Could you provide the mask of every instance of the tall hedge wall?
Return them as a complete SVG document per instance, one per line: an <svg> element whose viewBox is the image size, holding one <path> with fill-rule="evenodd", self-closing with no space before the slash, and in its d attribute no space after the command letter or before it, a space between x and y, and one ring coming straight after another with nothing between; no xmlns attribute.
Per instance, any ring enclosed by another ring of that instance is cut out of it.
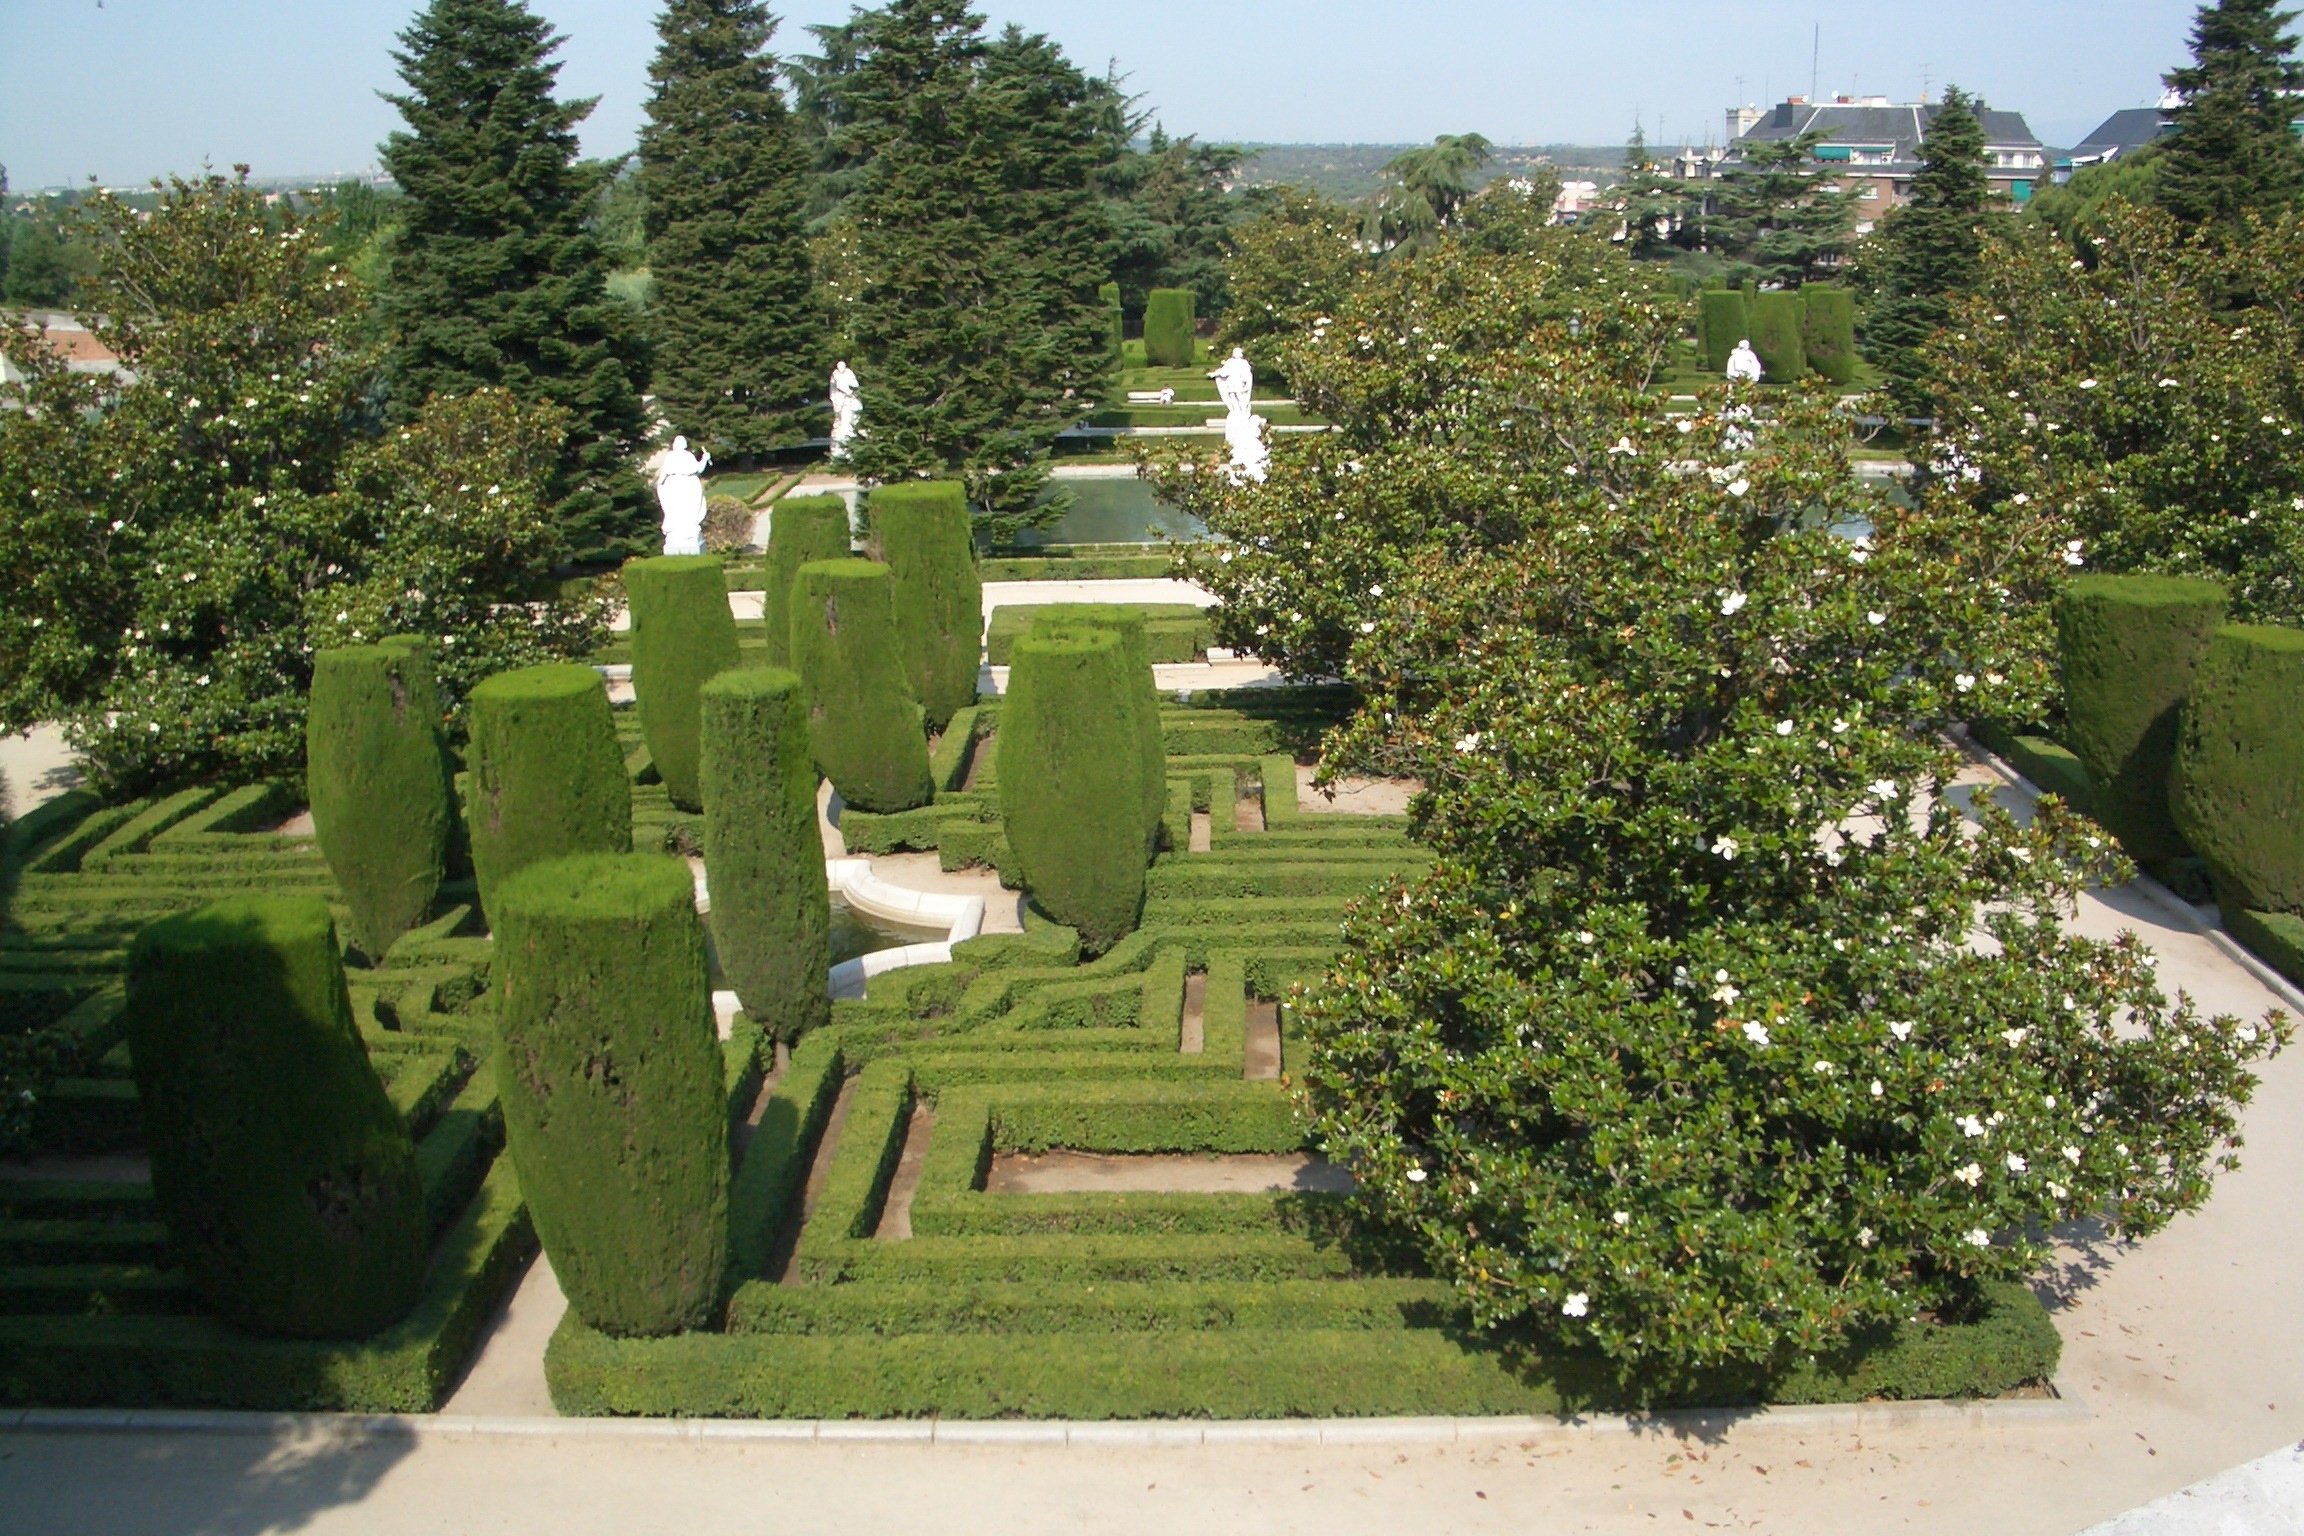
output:
<svg viewBox="0 0 2304 1536"><path fill-rule="evenodd" d="M151 1161L154 1196L168 1231L171 1260L189 1272L207 1305L253 1332L308 1338L358 1338L388 1327L415 1305L427 1266L425 1201L413 1145L368 1058L353 1018L333 923L325 903L315 898L240 897L149 925L131 947L125 1020Z"/></svg>
<svg viewBox="0 0 2304 1536"><path fill-rule="evenodd" d="M1846 385L1854 379L1858 357L1855 340L1853 295L1847 289L1826 285L1813 285L1800 289L1803 351L1808 367L1834 384Z"/></svg>
<svg viewBox="0 0 2304 1536"><path fill-rule="evenodd" d="M688 812L704 809L698 775L699 691L712 676L739 665L738 642L721 558L712 555L638 558L623 565L622 580L630 608L632 679L644 740L673 805Z"/></svg>
<svg viewBox="0 0 2304 1536"><path fill-rule="evenodd" d="M1808 372L1802 338L1800 300L1796 292L1773 290L1754 293L1748 302L1751 343L1763 366L1765 383L1788 384L1798 380Z"/></svg>
<svg viewBox="0 0 2304 1536"><path fill-rule="evenodd" d="M1142 906L1148 857L1143 821L1143 765L1138 704L1143 685L1131 671L1120 633L1110 629L1075 628L1025 636L1016 646L996 744L1000 802L1010 844L1027 891L1051 917L1078 930L1084 952L1098 955L1135 927Z"/></svg>
<svg viewBox="0 0 2304 1536"><path fill-rule="evenodd" d="M2277 913L2304 913L2304 729L2304 629L2233 625L2217 630L2193 679L2182 715L2172 807L2177 828L2209 866L2224 905Z"/></svg>
<svg viewBox="0 0 2304 1536"><path fill-rule="evenodd" d="M2228 598L2220 585L2201 579L2142 575L2090 575L2073 580L2058 597L2055 609L2068 724L2067 744L2090 773L2094 814L2121 842L2131 857L2147 863L2178 857L2188 851L2172 817L2169 792L2182 705L2196 670L2225 614Z"/></svg>
<svg viewBox="0 0 2304 1536"><path fill-rule="evenodd" d="M1192 291L1184 289L1153 289L1149 292L1144 323L1144 337L1148 365L1155 367L1182 367L1191 365L1195 359L1195 306Z"/></svg>
<svg viewBox="0 0 2304 1536"><path fill-rule="evenodd" d="M790 667L790 622L792 585L800 566L816 561L846 559L851 551L850 519L846 501L835 495L786 497L772 504L763 596L763 618L767 644L767 661L771 666Z"/></svg>
<svg viewBox="0 0 2304 1536"><path fill-rule="evenodd" d="M957 711L975 702L981 662L982 590L977 568L964 486L955 480L888 484L871 492L869 512L891 580L895 620L908 678L931 731L941 731Z"/></svg>
<svg viewBox="0 0 2304 1536"><path fill-rule="evenodd" d="M818 770L832 782L845 804L870 812L896 812L928 803L933 794L920 707L912 697L896 631L889 568L876 562L845 558L802 565L795 580L789 646L808 704L808 731Z"/></svg>
<svg viewBox="0 0 2304 1536"><path fill-rule="evenodd" d="M791 672L773 668L723 672L704 687L702 769L707 802L713 807L705 827L705 855L711 898L711 924L721 967L749 1016L778 1040L794 1041L829 1020L829 897L816 810L817 777L811 750L801 681Z"/></svg>
<svg viewBox="0 0 2304 1536"><path fill-rule="evenodd" d="M440 705L429 652L404 644L324 649L316 653L307 724L308 798L320 847L350 909L351 939L365 955L380 960L398 938L425 918L444 876L453 822L452 788L443 771Z"/></svg>
<svg viewBox="0 0 2304 1536"><path fill-rule="evenodd" d="M630 784L601 678L591 667L564 662L514 670L487 679L473 690L470 701L470 831L474 868L482 902L492 915L497 891L509 876L528 865L571 854L626 852L631 848Z"/></svg>
<svg viewBox="0 0 2304 1536"><path fill-rule="evenodd" d="M1116 358L1122 352L1124 336L1124 316L1120 285L1116 282L1107 282L1099 286L1098 295L1106 311L1108 344L1111 352Z"/></svg>
<svg viewBox="0 0 2304 1536"><path fill-rule="evenodd" d="M1151 677L1144 613L1141 607L1105 604L1068 604L1046 608L1035 618L1035 631L1054 634L1068 628L1108 629L1120 636L1124 667L1129 677L1138 680L1133 687L1147 847L1155 846L1167 802L1166 757L1159 710L1159 698Z"/></svg>
<svg viewBox="0 0 2304 1536"><path fill-rule="evenodd" d="M1706 290L1700 296L1700 319L1705 368L1715 379L1724 376L1727 363L1738 342L1751 336L1743 292L1732 290Z"/></svg>
<svg viewBox="0 0 2304 1536"><path fill-rule="evenodd" d="M508 879L499 895L494 956L500 995L496 1061L506 1138L538 1235L575 1313L609 1335L656 1336L697 1328L717 1320L727 1254L728 1113L701 930L687 863L664 855L587 855L539 863Z"/></svg>

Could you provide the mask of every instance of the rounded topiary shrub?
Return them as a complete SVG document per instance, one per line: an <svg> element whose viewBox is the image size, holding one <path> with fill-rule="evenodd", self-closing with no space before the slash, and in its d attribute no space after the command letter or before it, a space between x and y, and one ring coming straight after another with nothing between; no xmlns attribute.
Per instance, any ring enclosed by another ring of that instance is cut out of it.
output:
<svg viewBox="0 0 2304 1536"><path fill-rule="evenodd" d="M1074 628L1027 634L1016 643L996 744L1000 805L1017 868L1031 897L1055 920L1078 929L1084 953L1101 953L1135 927L1143 903L1148 852L1143 826L1143 760L1137 703L1143 685L1130 671L1121 635L1110 629Z"/></svg>
<svg viewBox="0 0 2304 1536"><path fill-rule="evenodd" d="M139 934L129 957L125 1021L149 1150L154 1193L173 1261L188 1271L207 1306L249 1331L297 1337L353 1339L400 1320L421 1292L426 1264L425 1199L410 1136L386 1095L355 1027L333 922L318 898L241 897L154 923Z"/></svg>
<svg viewBox="0 0 2304 1536"><path fill-rule="evenodd" d="M631 844L631 787L600 674L590 667L564 662L496 674L475 687L470 698L470 805L468 818L474 868L482 903L493 916L496 891L508 877L528 865L577 853L629 852Z"/></svg>
<svg viewBox="0 0 2304 1536"><path fill-rule="evenodd" d="M1700 328L1706 370L1716 378L1723 376L1729 357L1740 340L1748 338L1750 331L1744 295L1740 290L1704 290L1700 297Z"/></svg>
<svg viewBox="0 0 2304 1536"><path fill-rule="evenodd" d="M1799 290L1802 324L1802 346L1807 366L1833 384L1846 385L1854 379L1857 362L1854 322L1854 297L1847 289L1816 284Z"/></svg>
<svg viewBox="0 0 2304 1536"><path fill-rule="evenodd" d="M630 611L632 680L644 741L673 805L693 812L704 807L698 781L699 690L711 676L739 665L738 639L730 609L723 563L717 556L656 556L628 561L621 571Z"/></svg>
<svg viewBox="0 0 2304 1536"><path fill-rule="evenodd" d="M833 495L787 497L771 506L762 618L767 640L766 660L772 666L789 666L791 594L794 579L802 564L846 558L850 553L850 516L844 499Z"/></svg>
<svg viewBox="0 0 2304 1536"><path fill-rule="evenodd" d="M453 823L452 787L444 770L440 706L429 653L409 642L326 649L316 652L307 723L307 794L319 846L350 910L351 941L367 956L380 960L399 937L426 917L444 876Z"/></svg>
<svg viewBox="0 0 2304 1536"><path fill-rule="evenodd" d="M808 703L808 733L819 771L832 782L845 804L870 812L894 812L927 804L933 794L920 708L912 697L896 634L889 567L876 562L848 558L802 565L794 583L789 647Z"/></svg>
<svg viewBox="0 0 2304 1536"><path fill-rule="evenodd" d="M884 562L889 566L897 631L910 684L931 730L941 731L957 711L975 702L981 662L982 599L964 486L954 480L890 484L873 490L868 507Z"/></svg>
<svg viewBox="0 0 2304 1536"><path fill-rule="evenodd" d="M499 996L496 1063L507 1145L543 1246L574 1311L591 1327L615 1335L655 1336L703 1327L717 1318L726 1259L729 1162L726 1097L692 877L685 861L666 855L589 855L538 863L508 879L499 895L494 954Z"/></svg>
<svg viewBox="0 0 2304 1536"><path fill-rule="evenodd" d="M705 826L705 855L711 899L711 926L722 970L749 1016L777 1039L791 1042L829 1020L829 896L816 806L817 778L808 734L806 705L799 676L781 669L744 669L721 673L703 688L702 773L710 814Z"/></svg>
<svg viewBox="0 0 2304 1536"><path fill-rule="evenodd" d="M1802 340L1800 301L1796 292L1773 290L1753 293L1748 300L1750 340L1764 370L1764 381L1771 384L1790 384L1803 377L1808 371Z"/></svg>
<svg viewBox="0 0 2304 1536"><path fill-rule="evenodd" d="M1048 608L1034 618L1035 632L1056 633L1068 628L1108 629L1120 638L1123 667L1131 678L1140 680L1132 690L1136 719L1135 726L1148 850L1156 845L1166 807L1166 757L1160 719L1158 695L1152 680L1142 608L1113 604L1070 604Z"/></svg>
<svg viewBox="0 0 2304 1536"><path fill-rule="evenodd" d="M2201 579L2140 575L2089 575L2070 582L2056 600L2055 609L2068 730L2066 743L2089 773L2095 817L2120 840L2130 856L2146 863L2178 857L2188 850L2172 819L2169 791L2183 700L2227 608L2226 593L2218 584Z"/></svg>
<svg viewBox="0 0 2304 1536"><path fill-rule="evenodd" d="M2181 720L2172 803L2176 827L2208 864L2224 905L2277 913L2304 912L2304 729L2304 629L2233 625L2217 630L2191 683Z"/></svg>
<svg viewBox="0 0 2304 1536"><path fill-rule="evenodd" d="M1154 289L1149 291L1144 322L1144 338L1148 365L1155 367L1182 367L1191 365L1195 359L1195 305L1192 291L1184 289Z"/></svg>

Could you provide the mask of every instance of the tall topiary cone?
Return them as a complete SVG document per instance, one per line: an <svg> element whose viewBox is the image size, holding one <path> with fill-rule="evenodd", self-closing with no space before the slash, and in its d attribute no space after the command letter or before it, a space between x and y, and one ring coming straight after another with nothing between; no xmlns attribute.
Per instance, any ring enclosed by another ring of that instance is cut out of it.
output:
<svg viewBox="0 0 2304 1536"><path fill-rule="evenodd" d="M722 560L715 556L657 556L628 561L621 570L631 616L632 679L644 740L673 805L688 812L704 809L698 774L701 688L713 675L740 665L739 649Z"/></svg>
<svg viewBox="0 0 2304 1536"><path fill-rule="evenodd" d="M702 774L711 814L705 827L705 856L711 900L711 925L721 965L748 1015L777 1039L792 1042L829 1020L829 897L816 806L817 777L810 744L802 685L797 675L780 669L746 669L721 673L703 688Z"/></svg>
<svg viewBox="0 0 2304 1536"><path fill-rule="evenodd" d="M1195 355L1195 306L1192 291L1184 289L1153 289L1149 291L1144 321L1144 337L1148 365L1155 367L1180 367L1192 365Z"/></svg>
<svg viewBox="0 0 2304 1536"><path fill-rule="evenodd" d="M1853 295L1846 289L1824 285L1812 285L1800 289L1803 352L1808 366L1833 384L1846 385L1853 380L1858 359L1855 340Z"/></svg>
<svg viewBox="0 0 2304 1536"><path fill-rule="evenodd" d="M1762 364L1766 383L1787 385L1803 377L1808 371L1802 339L1800 301L1796 292L1772 290L1752 294L1748 300L1750 332L1749 339Z"/></svg>
<svg viewBox="0 0 2304 1536"><path fill-rule="evenodd" d="M630 784L600 675L590 667L562 662L493 675L473 690L470 700L470 830L474 867L482 902L493 918L496 893L508 877L529 865L573 854L627 852L631 846Z"/></svg>
<svg viewBox="0 0 2304 1536"><path fill-rule="evenodd" d="M1048 633L1081 628L1109 630L1120 637L1124 666L1130 677L1140 680L1133 689L1146 831L1146 848L1156 846L1166 807L1166 758L1159 711L1159 698L1152 679L1141 608L1109 604L1069 604L1046 608L1034 619L1035 632Z"/></svg>
<svg viewBox="0 0 2304 1536"><path fill-rule="evenodd" d="M2141 575L2092 575L2073 580L2058 596L2055 607L2070 748L2089 772L2096 816L2135 860L2148 863L2174 858L2188 851L2170 810L2170 790L2183 700L2228 606L2225 590L2214 582L2190 578Z"/></svg>
<svg viewBox="0 0 2304 1536"><path fill-rule="evenodd" d="M2172 804L2176 826L2210 868L2224 906L2273 913L2304 913L2304 729L2304 629L2234 625L2217 630L2194 677L2183 709Z"/></svg>
<svg viewBox="0 0 2304 1536"><path fill-rule="evenodd" d="M351 938L364 954L379 961L400 936L423 921L443 881L454 819L452 788L446 776L437 690L428 652L405 642L329 649L316 652L307 723L307 793L320 848L350 910Z"/></svg>
<svg viewBox="0 0 2304 1536"><path fill-rule="evenodd" d="M818 770L831 781L845 804L879 814L928 804L933 794L920 707L912 698L895 628L889 567L876 562L847 558L802 565L794 583L789 647L808 703L808 733Z"/></svg>
<svg viewBox="0 0 2304 1536"><path fill-rule="evenodd" d="M508 1146L542 1245L574 1311L591 1327L616 1336L656 1336L704 1327L717 1320L726 1258L729 1161L726 1100L701 929L686 861L662 855L588 855L543 862L511 876L498 895L494 954L499 993L496 1065Z"/></svg>
<svg viewBox="0 0 2304 1536"><path fill-rule="evenodd" d="M941 731L957 711L975 703L981 665L982 599L964 487L956 480L895 483L873 490L868 510L890 574L897 632L913 694L923 708L929 730Z"/></svg>
<svg viewBox="0 0 2304 1536"><path fill-rule="evenodd" d="M845 559L850 555L850 518L846 502L836 495L783 498L772 505L762 609L769 665L790 667L790 621L792 584L801 566L815 561Z"/></svg>
<svg viewBox="0 0 2304 1536"><path fill-rule="evenodd" d="M1110 352L1116 359L1123 352L1124 316L1120 285L1116 282L1107 282L1099 285L1098 296L1105 309L1107 320L1107 340Z"/></svg>
<svg viewBox="0 0 2304 1536"><path fill-rule="evenodd" d="M1137 701L1144 685L1132 674L1121 635L1112 629L1075 628L1027 634L1016 643L996 744L1000 800L1006 833L1027 891L1051 917L1078 930L1084 953L1101 954L1136 925L1143 901L1148 851L1143 825L1143 760Z"/></svg>
<svg viewBox="0 0 2304 1536"><path fill-rule="evenodd" d="M421 1292L426 1266L425 1199L410 1137L386 1095L355 1027L334 928L326 905L316 898L242 897L153 923L138 936L129 959L125 1020L149 1148L154 1192L173 1260L188 1270L208 1307L251 1332L310 1338L356 1338L384 1329L404 1316Z"/></svg>
<svg viewBox="0 0 2304 1536"><path fill-rule="evenodd" d="M1704 349L1706 370L1716 379L1724 375L1728 359L1739 341L1750 336L1750 327L1744 294L1739 290L1704 290L1699 296L1702 345Z"/></svg>

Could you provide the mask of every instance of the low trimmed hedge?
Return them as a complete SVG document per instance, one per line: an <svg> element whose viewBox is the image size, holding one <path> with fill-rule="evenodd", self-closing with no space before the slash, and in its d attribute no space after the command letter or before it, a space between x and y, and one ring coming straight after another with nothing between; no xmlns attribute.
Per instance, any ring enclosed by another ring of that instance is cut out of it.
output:
<svg viewBox="0 0 2304 1536"><path fill-rule="evenodd" d="M2183 713L2171 805L2176 826L2208 865L2223 906L2277 913L2304 913L2304 729L2304 630L2258 625L2230 625L2216 631L2192 681Z"/></svg>
<svg viewBox="0 0 2304 1536"><path fill-rule="evenodd" d="M985 661L992 666L1010 665L1014 642L1041 621L1062 619L1073 608L1117 608L1135 612L1142 627L1147 665L1189 663L1204 656L1215 635L1210 611L1188 604L1025 604L996 607L985 632ZM1046 579L1068 579L1060 573Z"/></svg>
<svg viewBox="0 0 2304 1536"><path fill-rule="evenodd" d="M630 606L632 683L643 734L652 761L674 806L691 812L705 808L700 778L701 689L711 678L740 664L738 640L719 556L654 556L626 562L621 575Z"/></svg>

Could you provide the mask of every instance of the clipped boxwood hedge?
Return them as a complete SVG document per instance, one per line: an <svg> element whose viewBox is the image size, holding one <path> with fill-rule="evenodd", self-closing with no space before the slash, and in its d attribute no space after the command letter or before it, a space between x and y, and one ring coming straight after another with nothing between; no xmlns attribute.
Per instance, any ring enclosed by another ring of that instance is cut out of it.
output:
<svg viewBox="0 0 2304 1536"><path fill-rule="evenodd" d="M777 668L723 672L703 688L703 781L712 812L705 825L705 855L711 898L711 925L721 966L747 1014L774 1038L791 1043L829 1020L829 896L816 809L817 776L809 742L806 705L798 675Z"/></svg>
<svg viewBox="0 0 2304 1536"><path fill-rule="evenodd" d="M452 787L443 769L440 704L429 653L410 644L322 649L316 654L307 725L308 797L319 845L349 907L351 939L366 956L379 959L428 913L444 876L453 822Z"/></svg>
<svg viewBox="0 0 2304 1536"><path fill-rule="evenodd" d="M692 877L684 859L644 855L588 855L540 863L509 879L500 893L495 959L499 988L497 1070L508 1145L540 1239L575 1313L603 1332L626 1336L660 1335L703 1326L717 1317L727 1257L728 1109Z"/></svg>
<svg viewBox="0 0 2304 1536"><path fill-rule="evenodd" d="M837 495L788 496L772 505L763 590L763 623L767 639L766 660L770 666L790 667L790 619L792 586L800 566L816 561L844 559L850 554L850 520L846 502Z"/></svg>
<svg viewBox="0 0 2304 1536"><path fill-rule="evenodd" d="M1110 604L1071 604L1045 607L1036 619L1035 632L1050 634L1078 628L1109 630L1120 637L1123 667L1136 681L1131 690L1134 699L1135 731L1139 746L1141 783L1148 850L1156 845L1166 804L1166 761L1158 695L1154 689L1147 651L1145 614L1141 608Z"/></svg>
<svg viewBox="0 0 2304 1536"><path fill-rule="evenodd" d="M983 626L982 599L964 486L956 481L914 481L881 486L870 493L869 512L883 558L890 572L895 622L907 675L930 731L942 731L956 712L976 702Z"/></svg>
<svg viewBox="0 0 2304 1536"><path fill-rule="evenodd" d="M549 664L497 674L474 688L470 701L470 832L474 867L482 903L493 913L494 893L509 876L531 864L576 853L629 851L631 844L631 790L604 687L596 670L577 664Z"/></svg>
<svg viewBox="0 0 2304 1536"><path fill-rule="evenodd" d="M627 561L621 575L630 608L632 681L643 734L651 759L674 806L691 812L704 808L698 769L701 688L710 678L739 664L738 640L719 556L657 556Z"/></svg>
<svg viewBox="0 0 2304 1536"><path fill-rule="evenodd" d="M1700 296L1700 328L1706 371L1715 378L1724 377L1727 361L1738 343L1751 335L1744 294L1738 290L1704 290Z"/></svg>
<svg viewBox="0 0 2304 1536"><path fill-rule="evenodd" d="M2177 828L2210 867L2223 905L2276 913L2304 912L2304 729L2304 629L2232 624L2216 631L2192 682L2181 721L2172 807Z"/></svg>
<svg viewBox="0 0 2304 1536"><path fill-rule="evenodd" d="M1753 293L1748 301L1749 339L1764 368L1764 381L1770 384L1792 384L1809 372L1802 339L1800 299L1796 292L1772 290Z"/></svg>
<svg viewBox="0 0 2304 1536"><path fill-rule="evenodd" d="M1017 644L996 742L1001 809L1016 863L1031 896L1056 921L1078 929L1085 953L1100 954L1135 926L1143 900L1147 854L1140 703L1145 686L1132 669L1120 634L1113 629L1076 628L1028 636Z"/></svg>
<svg viewBox="0 0 2304 1536"><path fill-rule="evenodd" d="M2180 856L2189 851L2172 818L2169 791L2183 700L2228 604L2225 590L2214 582L2192 578L2144 575L2090 575L2073 580L2058 596L2055 607L2068 728L2067 744L2089 771L2094 814L2139 862L2152 863Z"/></svg>
<svg viewBox="0 0 2304 1536"><path fill-rule="evenodd" d="M1113 358L1117 358L1123 353L1124 331L1124 316L1120 285L1116 282L1107 282L1099 286L1098 296L1106 311L1108 345Z"/></svg>
<svg viewBox="0 0 2304 1536"><path fill-rule="evenodd" d="M1144 340L1148 365L1154 367L1186 367L1195 361L1195 301L1190 289L1156 289L1149 291L1144 321Z"/></svg>
<svg viewBox="0 0 2304 1536"><path fill-rule="evenodd" d="M384 1330L409 1311L425 1283L426 1204L410 1137L372 1067L353 1019L335 930L325 903L315 898L241 896L153 924L140 933L129 959L126 1021L159 1210L168 1227L170 1251L214 1311L252 1332L303 1338L353 1338Z"/></svg>
<svg viewBox="0 0 2304 1536"><path fill-rule="evenodd" d="M1803 350L1808 367L1835 385L1846 385L1854 379L1858 360L1854 324L1854 297L1847 289L1826 285L1812 285L1800 289Z"/></svg>
<svg viewBox="0 0 2304 1536"><path fill-rule="evenodd" d="M808 731L818 770L832 782L845 804L880 814L927 804L933 793L920 707L912 698L895 625L889 568L877 562L845 558L802 565L794 583L789 647L808 702Z"/></svg>

